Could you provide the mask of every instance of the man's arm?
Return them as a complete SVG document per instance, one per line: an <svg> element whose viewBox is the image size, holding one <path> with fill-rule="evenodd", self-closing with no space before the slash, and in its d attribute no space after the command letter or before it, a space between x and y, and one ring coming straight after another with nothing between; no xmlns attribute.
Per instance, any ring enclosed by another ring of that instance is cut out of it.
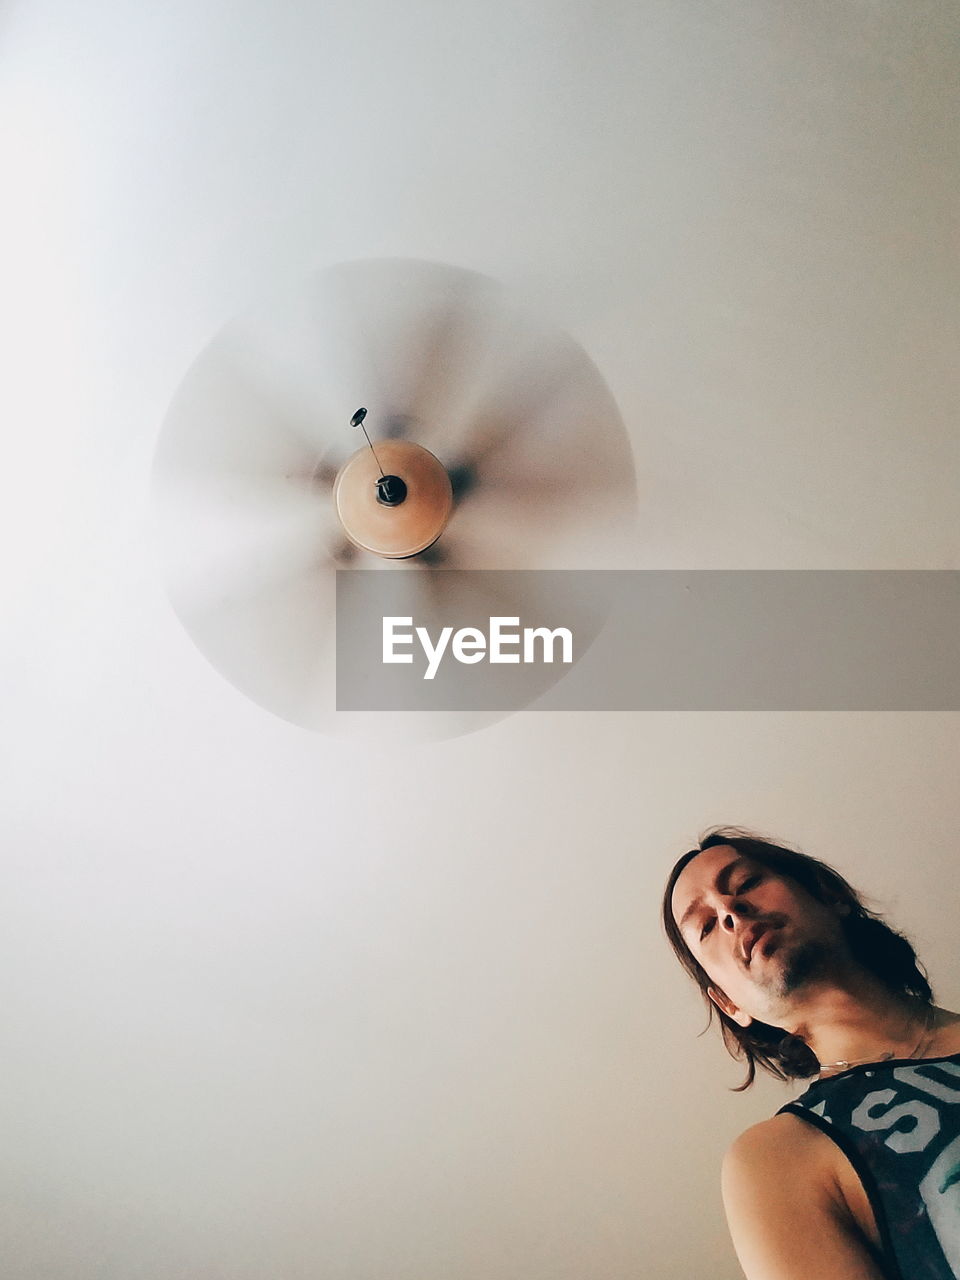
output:
<svg viewBox="0 0 960 1280"><path fill-rule="evenodd" d="M796 1117L782 1114L752 1127L733 1143L724 1160L722 1182L725 1209L736 1252L748 1280L884 1280L862 1232L845 1203L838 1184L822 1157L823 1144L831 1141Z"/></svg>

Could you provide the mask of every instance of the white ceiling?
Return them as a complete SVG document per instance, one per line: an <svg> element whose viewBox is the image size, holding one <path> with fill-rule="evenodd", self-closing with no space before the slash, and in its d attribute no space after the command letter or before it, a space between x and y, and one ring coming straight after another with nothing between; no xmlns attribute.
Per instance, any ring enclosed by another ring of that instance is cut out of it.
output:
<svg viewBox="0 0 960 1280"><path fill-rule="evenodd" d="M241 698L198 655L162 597L145 500L157 427L186 366L220 324L278 281L339 260L387 254L441 259L518 286L590 352L616 396L634 442L642 496L637 567L958 568L956 7L950 4L576 3L135 3L20 0L1 14L2 229L4 646L3 1207L7 1274L20 1280L302 1280L617 1280L739 1274L722 1225L716 1167L730 1136L780 1103L781 1089L729 1094L738 1072L699 1030L702 1014L659 939L655 905L668 864L711 821L751 823L835 860L917 938L943 999L960 1001L960 977L942 904L955 867L957 715L520 714L468 737L403 751L306 734Z"/></svg>

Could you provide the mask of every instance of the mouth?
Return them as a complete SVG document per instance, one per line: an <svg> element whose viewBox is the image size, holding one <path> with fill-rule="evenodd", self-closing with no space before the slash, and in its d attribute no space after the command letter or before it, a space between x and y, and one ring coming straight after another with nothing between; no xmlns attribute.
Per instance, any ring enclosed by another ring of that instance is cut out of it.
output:
<svg viewBox="0 0 960 1280"><path fill-rule="evenodd" d="M755 949L758 943L769 933L771 926L764 924L754 926L749 930L744 939L742 951L745 966L749 967Z"/></svg>

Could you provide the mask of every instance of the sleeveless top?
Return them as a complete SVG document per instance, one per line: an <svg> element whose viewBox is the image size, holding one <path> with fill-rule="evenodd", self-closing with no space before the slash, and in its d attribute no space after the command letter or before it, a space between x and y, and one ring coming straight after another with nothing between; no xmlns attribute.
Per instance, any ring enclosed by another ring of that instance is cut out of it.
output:
<svg viewBox="0 0 960 1280"><path fill-rule="evenodd" d="M892 1280L960 1280L960 1052L940 1058L920 1060L895 1060L855 1067L813 1084L799 1097L778 1112L794 1114L821 1130L845 1153L862 1183L876 1217L882 1248L881 1264Z"/></svg>

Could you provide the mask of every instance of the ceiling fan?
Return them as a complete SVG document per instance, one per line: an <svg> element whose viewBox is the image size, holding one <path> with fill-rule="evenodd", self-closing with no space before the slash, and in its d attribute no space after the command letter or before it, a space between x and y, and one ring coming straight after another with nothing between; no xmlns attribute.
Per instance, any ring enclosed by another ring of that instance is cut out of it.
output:
<svg viewBox="0 0 960 1280"><path fill-rule="evenodd" d="M225 327L193 362L172 401L158 440L152 479L160 558L170 600L192 640L222 674L261 706L305 728L346 731L370 720L336 713L333 679L334 589L337 568L416 573L425 612L442 611L447 590L463 592L464 577L448 569L612 568L627 563L636 510L636 487L630 443L615 403L595 365L573 339L536 319L493 280L462 268L416 260L370 259L324 269ZM437 712L419 716L418 731L440 737L477 727L485 718Z"/></svg>

